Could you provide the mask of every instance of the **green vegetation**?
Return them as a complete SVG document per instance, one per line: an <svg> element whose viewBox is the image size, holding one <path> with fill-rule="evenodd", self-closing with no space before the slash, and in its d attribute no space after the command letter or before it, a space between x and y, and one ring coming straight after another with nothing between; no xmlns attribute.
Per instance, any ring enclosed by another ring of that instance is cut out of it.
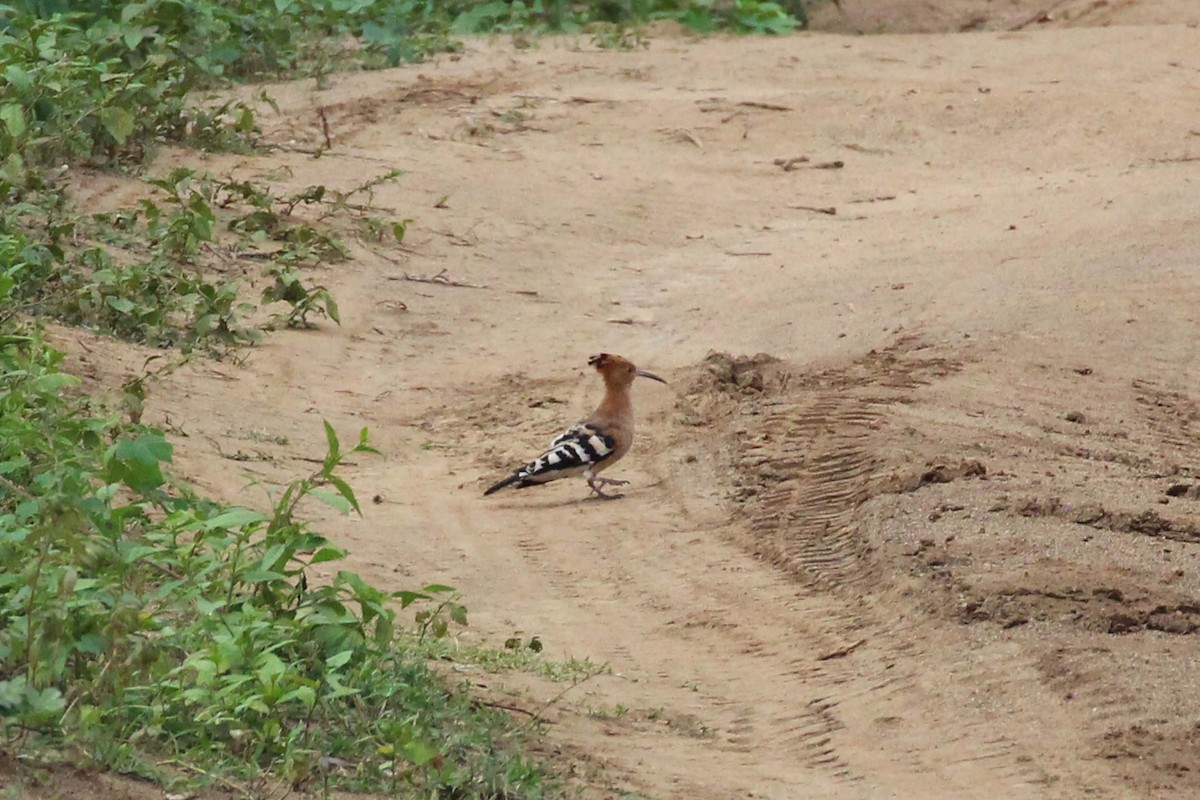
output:
<svg viewBox="0 0 1200 800"><path fill-rule="evenodd" d="M764 0L594 0L573 3L557 0L471 2L466 0L444 6L453 33L468 33L532 31L539 32L626 31L632 26L656 20L674 20L703 33L723 30L755 34L779 34L805 27L808 21L807 8L812 0L785 0L781 3ZM596 41L613 46L622 46L627 39L622 37L601 36Z"/></svg>
<svg viewBox="0 0 1200 800"><path fill-rule="evenodd" d="M612 675L612 668L607 664L597 664L589 659L572 657L560 661L541 657L541 641L536 636L526 644L513 644L513 638L507 641L503 649L464 646L452 640L442 638L426 643L425 650L431 658L473 666L490 673L497 673L517 671L532 673L551 681L577 684L598 675Z"/></svg>
<svg viewBox="0 0 1200 800"><path fill-rule="evenodd" d="M358 511L357 499L338 471L346 454L332 428L326 425L328 451L320 468L286 486L268 514L211 503L171 484L164 473L172 448L159 431L91 414L85 400L63 398L62 389L76 382L57 369L61 357L31 332L5 336L0 357L0 715L7 744L67 747L73 759L154 775L154 764L188 765L227 775L252 777L264 771L291 784L315 780L397 792L400 787L457 796L540 796L544 780L530 763L503 745L506 722L445 689L428 671L425 655L398 628L397 609L419 604L421 635L444 635L451 621L466 623L465 611L444 585L387 594L345 570L323 585L308 580L312 566L340 561L346 553L309 528L297 513L302 502L313 498L345 511ZM351 453L372 453L363 430Z"/></svg>
<svg viewBox="0 0 1200 800"><path fill-rule="evenodd" d="M778 33L804 26L806 0L625 0L476 2L469 0L146 0L142 2L32 0L0 4L0 528L0 750L47 762L58 758L146 775L168 783L204 780L264 791L268 780L283 786L344 787L423 797L534 798L555 793L542 772L519 753L521 727L430 672L430 659L467 660L488 669L531 669L573 685L605 669L588 661L542 662L540 640L513 638L502 651L463 651L445 637L467 614L449 586L387 593L332 565L347 554L305 523L302 506L313 499L354 514L359 504L339 471L346 453L330 426L322 467L284 487L268 514L207 501L169 477L172 448L161 431L140 424L145 377L128 382L111 408L78 392L78 381L60 370L63 355L45 342L40 323L48 318L150 346L222 356L279 327L306 328L322 317L340 325L337 301L311 270L347 259L346 236L402 241L409 221L380 218L369 203L374 187L400 177L393 172L344 192L317 185L286 195L267 185L180 169L148 179L147 197L130 208L83 214L71 201L72 177L82 170L137 171L165 144L248 153L255 148L256 114L247 104L203 95L234 80L324 74L333 70L394 65L457 47L453 35L486 32L596 32L599 43L627 47L633 25L670 18L699 29ZM372 454L364 429L350 453ZM317 582L313 566L334 578Z"/></svg>
<svg viewBox="0 0 1200 800"><path fill-rule="evenodd" d="M339 320L333 296L304 272L348 256L339 234L402 238L406 223L373 217L369 192L395 172L343 193L316 186L285 197L265 186L179 170L148 181L148 197L129 209L82 214L70 202L70 178L78 168L136 168L164 142L213 149L250 149L253 111L237 103L206 104L192 93L225 77L299 68L300 44L274 22L271 7L164 3L85 5L86 13L57 17L52 3L0 7L0 46L5 81L0 90L0 489L0 749L45 762L58 758L180 782L197 779L361 788L406 795L473 797L542 797L544 776L520 753L509 717L475 703L429 671L425 645L467 618L448 586L385 593L347 570L318 583L311 568L331 569L346 554L304 523L301 504L315 499L353 513L359 509L353 491L338 473L344 454L334 430L326 426L328 453L320 469L287 485L269 513L226 507L198 497L168 477L172 448L161 431L138 424L144 390L139 378L117 398L131 422L77 392L78 381L60 371L63 355L45 343L38 321L49 317L141 343L222 354L277 326L306 327L315 314ZM230 261L261 265L266 289L253 299L222 265ZM245 42L239 53L211 44L223 37ZM351 452L370 453L365 430ZM257 305L285 308L263 320ZM406 626L397 615L417 611Z"/></svg>

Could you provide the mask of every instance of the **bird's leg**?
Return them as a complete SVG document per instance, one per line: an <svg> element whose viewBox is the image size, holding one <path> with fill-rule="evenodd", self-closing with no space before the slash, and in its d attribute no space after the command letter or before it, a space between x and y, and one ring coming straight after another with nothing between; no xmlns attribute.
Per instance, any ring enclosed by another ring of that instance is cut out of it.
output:
<svg viewBox="0 0 1200 800"><path fill-rule="evenodd" d="M606 500L613 499L619 499L624 495L608 494L604 493L598 486L615 483L627 483L627 481L614 481L610 479L600 479L588 476L587 480L589 487L595 494L597 498Z"/></svg>
<svg viewBox="0 0 1200 800"><path fill-rule="evenodd" d="M629 484L629 480L604 478L594 478L594 482L600 485L611 485L616 486Z"/></svg>

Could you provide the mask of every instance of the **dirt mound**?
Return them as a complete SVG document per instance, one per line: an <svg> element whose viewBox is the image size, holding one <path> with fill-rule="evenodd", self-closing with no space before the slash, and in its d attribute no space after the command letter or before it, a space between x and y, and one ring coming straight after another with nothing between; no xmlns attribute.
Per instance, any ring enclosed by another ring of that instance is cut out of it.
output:
<svg viewBox="0 0 1200 800"><path fill-rule="evenodd" d="M766 354L759 354L755 356L732 356L726 353L710 352L700 366L711 379L710 383L712 387L721 390L738 392L743 394L761 392L766 388L765 368L778 363L779 359ZM693 384L689 390L689 394L696 394L705 390L706 386Z"/></svg>

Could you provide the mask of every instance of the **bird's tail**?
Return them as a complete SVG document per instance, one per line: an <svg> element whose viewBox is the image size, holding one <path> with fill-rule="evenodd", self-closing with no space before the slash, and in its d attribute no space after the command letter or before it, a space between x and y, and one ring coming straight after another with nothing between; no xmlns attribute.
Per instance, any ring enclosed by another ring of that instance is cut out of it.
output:
<svg viewBox="0 0 1200 800"><path fill-rule="evenodd" d="M516 472L502 480L489 488L484 492L484 496L488 496L520 480L520 476L519 472Z"/></svg>

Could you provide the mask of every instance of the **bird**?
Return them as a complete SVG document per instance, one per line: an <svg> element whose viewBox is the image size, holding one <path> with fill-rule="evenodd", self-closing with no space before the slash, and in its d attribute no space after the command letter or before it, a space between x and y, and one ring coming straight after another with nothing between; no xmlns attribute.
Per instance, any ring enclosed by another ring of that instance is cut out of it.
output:
<svg viewBox="0 0 1200 800"><path fill-rule="evenodd" d="M588 359L588 364L596 369L604 381L605 391L603 400L589 417L570 427L554 439L542 454L486 490L484 497L507 487L524 488L570 477L583 476L597 499L614 499L623 495L605 493L600 487L626 485L628 481L597 477L598 473L612 466L628 452L633 440L634 422L630 387L638 376L666 384L664 379L650 372L638 368L629 360L618 355L601 353Z"/></svg>

